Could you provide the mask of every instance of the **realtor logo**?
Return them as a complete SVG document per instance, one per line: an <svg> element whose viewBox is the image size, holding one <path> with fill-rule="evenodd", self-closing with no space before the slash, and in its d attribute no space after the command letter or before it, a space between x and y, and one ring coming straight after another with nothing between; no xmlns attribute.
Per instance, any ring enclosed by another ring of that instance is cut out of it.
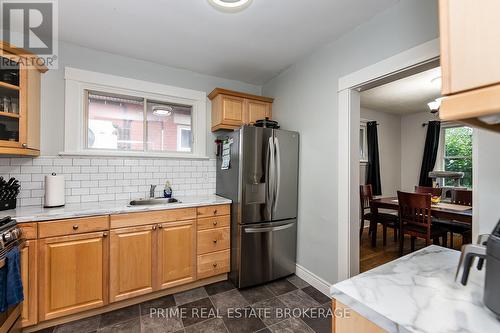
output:
<svg viewBox="0 0 500 333"><path fill-rule="evenodd" d="M18 49L22 49L37 55L41 59L37 62L43 61L45 66L51 68L55 67L57 48L58 44L57 9L57 4L55 0L33 0L29 1L11 0L0 0L1 8L1 19L2 37L3 41Z"/></svg>

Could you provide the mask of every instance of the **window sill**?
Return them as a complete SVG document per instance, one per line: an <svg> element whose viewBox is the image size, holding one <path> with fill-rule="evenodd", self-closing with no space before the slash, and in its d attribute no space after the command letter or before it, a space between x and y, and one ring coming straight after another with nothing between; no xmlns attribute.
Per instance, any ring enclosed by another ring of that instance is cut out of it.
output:
<svg viewBox="0 0 500 333"><path fill-rule="evenodd" d="M67 151L58 153L61 156L77 156L100 157L136 157L155 158L178 159L187 159L206 160L211 159L207 156L202 156L194 155L190 153L170 153L152 152L114 151L98 151L100 150L92 151L87 150L83 151Z"/></svg>

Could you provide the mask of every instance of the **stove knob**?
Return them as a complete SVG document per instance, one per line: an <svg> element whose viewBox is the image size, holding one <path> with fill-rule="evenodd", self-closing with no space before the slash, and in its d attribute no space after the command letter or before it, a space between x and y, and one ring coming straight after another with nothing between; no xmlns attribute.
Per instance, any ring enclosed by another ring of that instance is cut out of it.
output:
<svg viewBox="0 0 500 333"><path fill-rule="evenodd" d="M13 237L12 236L11 232L5 232L3 236L3 238L4 242L8 242L12 240Z"/></svg>
<svg viewBox="0 0 500 333"><path fill-rule="evenodd" d="M20 228L17 228L12 231L12 232L15 239L21 238L20 237L22 232Z"/></svg>

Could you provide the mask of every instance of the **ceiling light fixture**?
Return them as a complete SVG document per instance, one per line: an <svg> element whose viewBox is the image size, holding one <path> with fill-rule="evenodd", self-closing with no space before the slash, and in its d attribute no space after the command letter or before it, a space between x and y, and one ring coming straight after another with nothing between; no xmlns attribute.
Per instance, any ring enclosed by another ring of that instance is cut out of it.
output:
<svg viewBox="0 0 500 333"><path fill-rule="evenodd" d="M441 88L442 82L442 78L443 77L439 76L437 77L436 77L431 80L431 84L434 86Z"/></svg>
<svg viewBox="0 0 500 333"><path fill-rule="evenodd" d="M242 10L248 7L252 1L253 0L208 0L210 4L216 8L217 9L228 12L237 12Z"/></svg>
<svg viewBox="0 0 500 333"><path fill-rule="evenodd" d="M153 114L157 116L169 116L172 114L173 108L170 106L157 106L153 107Z"/></svg>
<svg viewBox="0 0 500 333"><path fill-rule="evenodd" d="M443 98L438 98L433 101L432 101L427 104L431 112L432 113L436 113L438 112L441 105L441 102Z"/></svg>

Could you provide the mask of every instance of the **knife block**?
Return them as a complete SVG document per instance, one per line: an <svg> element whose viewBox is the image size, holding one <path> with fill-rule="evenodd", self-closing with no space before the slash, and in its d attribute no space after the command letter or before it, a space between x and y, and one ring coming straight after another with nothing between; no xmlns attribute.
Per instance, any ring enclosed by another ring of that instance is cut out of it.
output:
<svg viewBox="0 0 500 333"><path fill-rule="evenodd" d="M0 200L0 211L14 209L16 208L17 199L11 199L7 200Z"/></svg>

